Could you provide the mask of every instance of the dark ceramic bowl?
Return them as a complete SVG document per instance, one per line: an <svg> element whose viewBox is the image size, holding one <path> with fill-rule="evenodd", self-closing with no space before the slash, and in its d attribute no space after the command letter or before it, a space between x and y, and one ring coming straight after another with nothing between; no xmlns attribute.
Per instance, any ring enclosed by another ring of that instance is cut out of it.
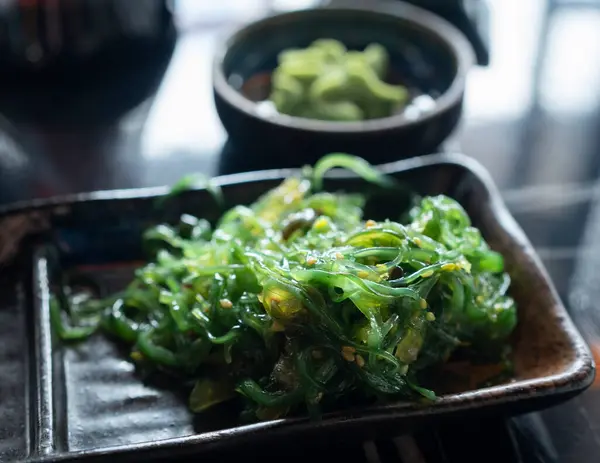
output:
<svg viewBox="0 0 600 463"><path fill-rule="evenodd" d="M135 59L141 45L153 45L164 40L173 28L172 14L164 0L139 0L135 2L124 2L120 0L81 0L73 1L63 0L23 1L9 0L3 2L0 11L0 69L6 74L29 75L35 73L61 73L63 78L68 77L70 73L77 73L77 79L87 78L82 73L88 63L101 59L105 55L113 56L127 54L130 59Z"/></svg>
<svg viewBox="0 0 600 463"><path fill-rule="evenodd" d="M325 153L339 151L361 155L375 164L434 151L452 131L460 118L466 75L473 61L472 49L464 36L448 22L426 11L400 2L375 2L368 10L360 7L328 8L304 10L268 17L237 30L218 46L214 63L213 82L217 111L234 144L246 148L250 145L258 146L268 161L260 160L260 167L295 166L314 161ZM404 112L385 118L358 122L333 122L294 117L267 110L261 101L268 97L270 90L270 74L277 64L277 53L292 47L305 47L318 38L332 38L341 41L350 49L362 49L371 42L381 43L390 53L390 80L403 83L414 96L421 95Z"/></svg>
<svg viewBox="0 0 600 463"><path fill-rule="evenodd" d="M455 416L475 419L479 414L495 412L507 416L547 407L570 398L586 389L595 378L592 356L567 313L527 238L508 212L498 192L481 166L464 155L433 155L384 165L381 169L420 195L446 194L461 202L492 248L502 253L512 280L511 293L518 305L518 325L512 340L514 371L512 377L492 386L480 386L483 371L472 365L460 381L446 382L447 374L435 386L440 398L432 404L399 401L383 405L340 410L314 422L301 416L241 426L238 409L219 408L194 416L187 410L187 394L178 395L173 383L160 387L136 374L123 349L103 336L95 336L79 346L53 343L48 310L49 284L65 272L96 283L105 293L124 287L142 254L140 235L149 224L176 220L183 213L193 213L214 221L222 214L207 189L191 190L169 199L168 207L156 208L157 199L170 191L166 188L90 193L64 198L46 199L0 208L0 322L0 382L5 392L0 404L0 461L53 462L96 462L169 461L185 455L224 451L236 453L221 460L232 461L245 453L255 457L258 448L271 454L292 457L312 443L339 440L347 444L361 439L390 437ZM249 203L297 171L275 170L220 177L214 180L222 189L226 206ZM369 218L397 217L410 203L409 196L396 194L367 202ZM370 186L354 175L333 172L325 184L329 190L366 191Z"/></svg>
<svg viewBox="0 0 600 463"><path fill-rule="evenodd" d="M76 125L91 127L113 125L114 121L149 97L155 90L163 75L175 45L177 33L173 21L173 16L164 0L140 0L133 2L118 0L77 0L13 1L0 2L0 107L3 115L19 125L60 127ZM55 109L60 104L60 112Z"/></svg>

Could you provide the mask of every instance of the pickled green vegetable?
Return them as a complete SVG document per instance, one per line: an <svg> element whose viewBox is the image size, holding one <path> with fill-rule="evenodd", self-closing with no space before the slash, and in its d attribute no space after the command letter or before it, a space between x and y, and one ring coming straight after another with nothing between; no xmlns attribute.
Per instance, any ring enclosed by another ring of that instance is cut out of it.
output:
<svg viewBox="0 0 600 463"><path fill-rule="evenodd" d="M370 44L363 52L355 51L348 51L342 43L331 39L320 39L305 49L283 51L278 58L279 63L272 76L272 90L270 98L279 112L299 117L336 121L357 121L391 116L396 108L406 104L409 92L402 86L388 84L383 80L387 74L389 58L386 50L380 44Z"/></svg>
<svg viewBox="0 0 600 463"><path fill-rule="evenodd" d="M159 225L147 231L144 237L155 251L149 263L137 270L134 281L122 292L104 301L69 297L52 301L52 318L57 334L65 340L78 340L90 335L98 328L131 345L135 362L173 374L176 381L196 382L189 403L196 413L236 397L242 399L254 419L269 419L304 410L317 417L323 407L332 407L349 398L360 400L435 399L434 392L419 386L418 375L423 369L446 361L459 345L486 350L504 346L517 321L515 303L507 294L511 280L503 270L503 258L488 246L459 203L445 196L423 197L411 211L406 224L390 220L376 222L362 218L364 199L361 195L322 191L322 178L328 168L344 166L384 188L394 188L394 183L360 159L338 153L324 158L312 169L305 169L303 175L289 178L249 206L236 206L225 213L216 225L185 215L179 225Z"/></svg>

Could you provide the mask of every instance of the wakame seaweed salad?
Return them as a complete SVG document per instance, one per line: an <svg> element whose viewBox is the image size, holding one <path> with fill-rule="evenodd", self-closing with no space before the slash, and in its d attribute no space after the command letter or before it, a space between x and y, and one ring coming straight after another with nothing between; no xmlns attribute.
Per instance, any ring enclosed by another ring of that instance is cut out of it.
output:
<svg viewBox="0 0 600 463"><path fill-rule="evenodd" d="M177 226L159 225L148 230L143 238L153 253L148 263L136 271L135 277L125 290L105 300L85 299L64 287L51 302L51 316L55 332L64 340L83 340L99 329L131 345L131 357L135 362L173 375L173 380L194 384L189 403L195 413L235 397L244 399L247 413L255 419L268 419L306 410L313 416L344 401L411 399L435 400L434 392L419 385L419 371L445 362L458 347L502 353L517 322L515 302L507 294L511 280L503 270L503 258L489 247L458 202L445 196L419 198L404 224L390 220L376 222L363 218L364 199L361 195L322 191L323 175L331 168L344 166L383 188L396 188L393 182L359 158L335 153L323 158L315 167L285 181L249 206L237 206L227 211L213 227L205 220L186 215Z"/></svg>

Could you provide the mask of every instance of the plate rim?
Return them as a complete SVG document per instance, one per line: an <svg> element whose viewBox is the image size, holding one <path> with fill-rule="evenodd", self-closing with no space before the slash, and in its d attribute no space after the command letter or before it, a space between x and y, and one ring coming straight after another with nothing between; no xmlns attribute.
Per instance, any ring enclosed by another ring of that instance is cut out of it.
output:
<svg viewBox="0 0 600 463"><path fill-rule="evenodd" d="M527 403L546 398L573 395L583 391L594 381L595 367L590 350L571 318L560 298L548 273L527 237L510 213L490 175L484 167L474 159L459 153L443 153L402 160L378 166L383 172L391 174L409 171L414 169L439 165L453 165L463 169L475 177L481 184L487 195L483 209L489 209L502 235L506 235L515 246L515 255L521 254L526 255L530 262L532 271L538 273L548 295L555 320L565 335L575 356L566 368L557 374L516 381L511 383L442 396L433 405L425 406L412 402L399 402L380 406L346 410L324 415L323 420L315 423L307 418L287 418L185 436L146 442L85 450L58 452L25 460L30 462L63 461L81 458L101 458L110 455L126 455L133 451L138 452L175 449L200 452L224 445L237 438L245 438L266 430L279 433L294 431L301 432L316 426L320 429L330 428L345 424L354 426L413 417L434 417L476 409L487 409L515 403ZM151 198L166 195L169 191L168 186L119 190L108 190L16 202L0 208L0 220L18 214L62 207L85 202ZM277 180L298 172L302 169L274 169L215 177L213 183L220 186L233 185L266 180ZM340 178L352 178L356 175L334 171L329 176ZM205 191L205 186L194 186L191 191Z"/></svg>

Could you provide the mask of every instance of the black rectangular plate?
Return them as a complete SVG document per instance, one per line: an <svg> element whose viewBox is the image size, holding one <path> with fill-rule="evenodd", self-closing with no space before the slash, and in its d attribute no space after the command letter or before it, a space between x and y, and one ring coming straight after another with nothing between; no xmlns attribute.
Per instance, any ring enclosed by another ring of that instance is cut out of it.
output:
<svg viewBox="0 0 600 463"><path fill-rule="evenodd" d="M300 442L396 435L436 420L470 414L496 412L511 415L539 409L567 399L589 387L595 374L590 352L574 327L529 242L506 209L487 173L474 161L462 155L445 154L412 159L382 166L383 170L420 194L446 194L459 200L492 247L503 254L513 281L512 294L519 306L519 324L513 339L515 374L508 382L492 387L443 394L433 405L402 402L382 406L347 410L325 416L320 422L297 417L237 427L235 411L222 410L194 416L187 409L184 393L158 384L143 383L119 346L99 335L82 344L64 346L53 339L48 310L50 280L57 272L66 271L93 278L103 293L122 285L135 262L142 258L140 234L149 224L175 220L185 212L215 220L221 214L210 193L203 189L185 192L158 207L157 200L167 192L166 188L101 192L15 205L0 211L0 420L0 460L49 461L122 461L158 459L229 449L249 449L260 444L281 445L292 440ZM222 188L227 205L249 203L293 173L290 169L234 175L215 179ZM368 218L397 217L408 205L408 195L382 196L367 205ZM373 187L351 175L335 172L325 182L330 190L373 191Z"/></svg>

